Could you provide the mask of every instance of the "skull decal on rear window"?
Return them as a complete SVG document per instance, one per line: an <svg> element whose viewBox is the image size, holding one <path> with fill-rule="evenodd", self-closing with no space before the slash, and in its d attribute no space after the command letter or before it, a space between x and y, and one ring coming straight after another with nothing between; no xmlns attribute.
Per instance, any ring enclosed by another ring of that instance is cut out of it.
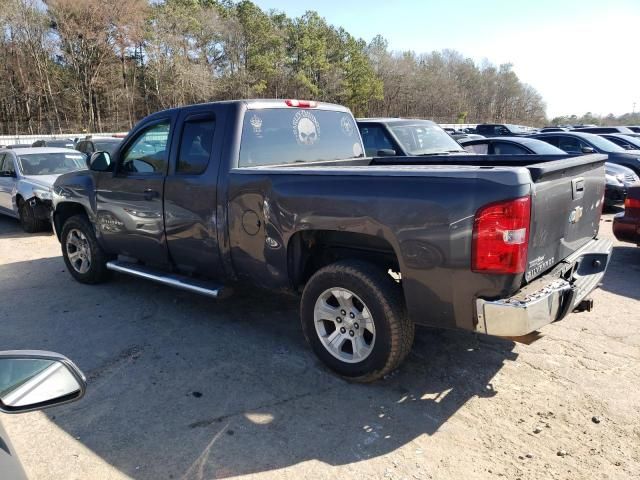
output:
<svg viewBox="0 0 640 480"><path fill-rule="evenodd" d="M318 122L314 115L310 112L305 110L299 110L294 116L292 122L294 134L298 143L302 145L312 145L316 143L320 134L320 127Z"/></svg>

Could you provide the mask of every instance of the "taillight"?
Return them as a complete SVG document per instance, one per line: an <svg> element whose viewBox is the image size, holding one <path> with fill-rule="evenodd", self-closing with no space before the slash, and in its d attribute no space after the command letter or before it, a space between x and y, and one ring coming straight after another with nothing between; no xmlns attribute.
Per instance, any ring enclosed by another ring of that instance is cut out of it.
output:
<svg viewBox="0 0 640 480"><path fill-rule="evenodd" d="M630 210L640 209L640 199L633 198L627 197L625 200L624 205L625 209Z"/></svg>
<svg viewBox="0 0 640 480"><path fill-rule="evenodd" d="M480 208L476 213L474 222L472 244L472 270L478 272L502 274L510 274L523 273L526 268L527 252L528 248L531 204L530 196L489 204Z"/></svg>
<svg viewBox="0 0 640 480"><path fill-rule="evenodd" d="M288 99L284 101L286 105L291 107L306 108L313 108L317 107L317 101L301 100L292 99Z"/></svg>

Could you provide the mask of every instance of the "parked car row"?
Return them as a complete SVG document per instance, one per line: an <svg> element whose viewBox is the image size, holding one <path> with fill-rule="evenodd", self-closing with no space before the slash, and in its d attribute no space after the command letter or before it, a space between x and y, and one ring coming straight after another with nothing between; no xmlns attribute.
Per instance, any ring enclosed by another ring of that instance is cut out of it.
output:
<svg viewBox="0 0 640 480"><path fill-rule="evenodd" d="M77 142L69 139L41 140L34 142L32 146L13 145L0 151L0 213L18 218L25 232L31 233L46 229L50 224L52 186L57 177L65 173L87 168L90 155L98 150L113 153L123 139L107 137L88 137Z"/></svg>
<svg viewBox="0 0 640 480"><path fill-rule="evenodd" d="M36 147L46 147L74 149L89 154L99 150L108 150L112 151L122 142L122 137L103 137L87 136L84 138L65 138L43 139L37 140L29 144L15 144L0 146L0 149L10 149Z"/></svg>
<svg viewBox="0 0 640 480"><path fill-rule="evenodd" d="M606 154L608 159L605 165L605 185L604 208L609 209L615 206L626 205L627 192L640 183L640 141L639 134L626 135L619 133L604 133L600 135L583 131L591 127L585 126L580 130L572 130L568 128L552 127L541 133L509 136L498 135L490 136L491 130L480 128L488 137L466 135L457 130L447 128L441 129L433 122L426 120L387 118L367 118L357 120L367 156L405 156L450 155L463 154L462 150L454 146L444 133L457 140L465 152L481 155L508 155L515 159L519 155L553 155L560 156L599 153ZM625 238L629 238L630 226L634 220L633 211L621 220L617 220L618 230L624 229ZM513 125L513 130L523 134L524 129ZM489 125L495 129L506 125Z"/></svg>
<svg viewBox="0 0 640 480"><path fill-rule="evenodd" d="M14 217L19 219L24 230L30 233L45 229L50 223L51 202L52 196L51 189L56 178L62 174L87 168L86 156L77 151L65 148L43 147L21 148L0 150L0 213Z"/></svg>
<svg viewBox="0 0 640 480"><path fill-rule="evenodd" d="M553 155L561 155L569 153L594 153L590 147L583 147L579 150L571 151L564 150L553 145L555 142L548 142L541 139L529 137L495 137L475 140L462 140L458 142L470 153L506 155L525 155L530 154ZM626 192L629 187L640 181L639 177L633 170L618 164L607 162L605 168L606 187L605 192L605 207L609 208L613 206L623 204L626 196ZM570 147L562 143L566 148Z"/></svg>
<svg viewBox="0 0 640 480"><path fill-rule="evenodd" d="M475 129L467 128L465 133L476 133L487 137L502 136L512 136L527 135L535 133L562 132L576 131L585 133L606 134L618 134L635 136L636 134L640 134L640 126L607 126L585 125L572 125L550 126L538 129L519 125L507 124L478 124ZM450 129L452 134L457 131Z"/></svg>
<svg viewBox="0 0 640 480"><path fill-rule="evenodd" d="M625 201L625 207L624 212L618 214L614 217L613 226L613 230L614 234L618 240L635 244L640 246L640 185L636 185L628 189Z"/></svg>

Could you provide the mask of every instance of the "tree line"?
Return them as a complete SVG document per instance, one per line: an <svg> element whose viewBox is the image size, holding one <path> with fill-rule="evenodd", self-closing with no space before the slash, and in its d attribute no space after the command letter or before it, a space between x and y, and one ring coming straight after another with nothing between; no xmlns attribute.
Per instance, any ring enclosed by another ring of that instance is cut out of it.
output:
<svg viewBox="0 0 640 480"><path fill-rule="evenodd" d="M555 117L551 120L551 124L556 125L582 125L589 124L615 126L631 126L640 125L640 113L636 112L631 113L627 113L617 116L611 113L605 116L595 114L588 112L580 116L574 115L576 114Z"/></svg>
<svg viewBox="0 0 640 480"><path fill-rule="evenodd" d="M534 88L520 81L509 63L497 66L485 61L479 64L453 50L424 53L390 51L387 41L379 35L369 42L354 37L343 28L330 25L316 12L310 11L294 19L279 11L264 11L249 0L0 0L0 134L120 131L130 129L139 119L158 110L186 104L228 99L265 97L314 99L347 105L358 116L395 116L428 118L444 123L504 122L539 125L545 122L545 104Z"/></svg>

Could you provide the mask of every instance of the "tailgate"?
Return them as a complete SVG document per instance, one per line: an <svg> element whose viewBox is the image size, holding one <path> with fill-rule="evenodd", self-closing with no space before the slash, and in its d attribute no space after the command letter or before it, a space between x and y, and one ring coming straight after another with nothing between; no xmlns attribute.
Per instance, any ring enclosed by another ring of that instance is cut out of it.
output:
<svg viewBox="0 0 640 480"><path fill-rule="evenodd" d="M596 235L598 231L605 186L604 163L607 159L606 155L592 154L528 166L534 185L532 199L531 222L527 263L525 278L527 282L539 276L583 246Z"/></svg>

